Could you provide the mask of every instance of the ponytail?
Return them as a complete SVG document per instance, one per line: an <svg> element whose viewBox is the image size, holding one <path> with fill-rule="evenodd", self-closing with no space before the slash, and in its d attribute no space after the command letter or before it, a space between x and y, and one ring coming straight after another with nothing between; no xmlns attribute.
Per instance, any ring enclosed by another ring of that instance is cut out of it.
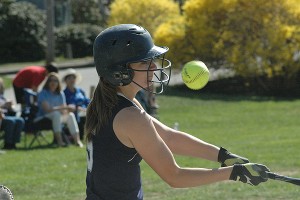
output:
<svg viewBox="0 0 300 200"><path fill-rule="evenodd" d="M96 88L92 99L89 105L88 106L86 115L85 132L87 141L90 141L92 137L92 134L96 134L97 131L100 130L100 127L107 124L110 117L111 117L113 108L117 103L117 95L116 88L112 86L106 82L101 77Z"/></svg>

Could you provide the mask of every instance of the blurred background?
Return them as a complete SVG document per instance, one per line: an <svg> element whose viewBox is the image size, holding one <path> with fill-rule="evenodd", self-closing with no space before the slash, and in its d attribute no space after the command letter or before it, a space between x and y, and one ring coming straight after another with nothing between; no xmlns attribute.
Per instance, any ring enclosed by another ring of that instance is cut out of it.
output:
<svg viewBox="0 0 300 200"><path fill-rule="evenodd" d="M87 63L92 65L92 47L94 38L104 29L109 26L121 23L132 23L141 25L149 31L158 45L168 46L170 50L166 57L172 61L173 69L179 71L186 62L197 59L203 61L209 68L212 74L210 82L203 90L217 93L250 94L285 96L300 96L300 5L298 0L202 0L62 0L0 0L0 68L8 66L23 66L29 62L37 62L41 63L69 61L73 59L84 59L83 65Z"/></svg>
<svg viewBox="0 0 300 200"><path fill-rule="evenodd" d="M253 162L262 162L276 172L295 177L300 177L299 145L300 65L300 0L0 0L0 76L4 81L6 98L15 98L11 82L18 71L24 67L34 65L44 65L51 62L56 62L62 75L67 68L74 68L83 76L79 85L91 98L93 86L99 82L93 60L93 42L96 36L107 27L122 23L131 23L143 26L150 32L156 45L170 47L166 56L172 63L173 69L170 85L162 95L157 95L159 120L171 127L185 131L208 142L226 147L231 151L247 157ZM10 188L17 200L51 200L55 199L76 200L85 198L86 150L74 147L56 148L34 144L32 150L26 149L26 140L24 136L17 145L18 150L0 153L0 183ZM145 200L178 200L189 199L202 200L213 199L230 200L247 199L254 200L299 199L299 187L275 181L271 181L259 187L252 187L239 183L217 184L189 189L171 189L145 162L141 162ZM180 73L183 65L192 60L202 60L210 70L210 81L203 89L195 91L189 89L183 84ZM176 161L183 167L201 167L216 168L217 164L198 159L176 156ZM50 130L46 135L50 142L54 137Z"/></svg>

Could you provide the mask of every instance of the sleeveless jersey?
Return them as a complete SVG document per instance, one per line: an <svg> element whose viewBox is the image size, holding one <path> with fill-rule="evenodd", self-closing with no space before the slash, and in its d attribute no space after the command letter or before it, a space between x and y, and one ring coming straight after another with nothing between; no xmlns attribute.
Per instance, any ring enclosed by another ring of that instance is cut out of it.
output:
<svg viewBox="0 0 300 200"><path fill-rule="evenodd" d="M87 145L87 155L88 167L86 181L87 187L86 192L87 196L86 200L143 200L143 194L140 173L140 163L142 159L141 157L134 148L130 148L121 143L116 136L113 127L113 121L118 112L126 107L137 106L125 97L118 95L118 103L112 112L112 115L108 122L108 124L100 128L100 129L95 135L94 133L91 140Z"/></svg>

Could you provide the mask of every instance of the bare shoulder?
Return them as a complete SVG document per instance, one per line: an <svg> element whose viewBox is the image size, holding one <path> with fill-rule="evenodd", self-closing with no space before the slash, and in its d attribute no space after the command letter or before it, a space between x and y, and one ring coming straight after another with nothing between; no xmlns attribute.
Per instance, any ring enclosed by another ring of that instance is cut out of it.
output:
<svg viewBox="0 0 300 200"><path fill-rule="evenodd" d="M128 123L132 120L137 120L141 119L142 121L143 117L145 119L150 119L147 115L145 111L133 106L129 107L127 107L119 111L116 116L114 120L114 121L118 121L119 124L121 119L121 123L123 121L127 121L125 122Z"/></svg>
<svg viewBox="0 0 300 200"><path fill-rule="evenodd" d="M128 107L121 110L115 117L113 123L113 128L116 135L121 142L126 146L130 147L134 147L134 141L132 141L134 138L141 137L144 133L149 131L149 132L153 131L153 125L151 118L147 115L145 111L133 106L132 107Z"/></svg>
<svg viewBox="0 0 300 200"><path fill-rule="evenodd" d="M156 123L152 117L148 115L145 111L140 109L136 107L129 107L120 111L115 118L113 123L113 127L116 135L121 142L128 147L135 148L136 150L149 166L165 180L172 176L172 172L176 171L178 168L171 151L170 150L158 132L158 129L162 129L158 124L156 129Z"/></svg>

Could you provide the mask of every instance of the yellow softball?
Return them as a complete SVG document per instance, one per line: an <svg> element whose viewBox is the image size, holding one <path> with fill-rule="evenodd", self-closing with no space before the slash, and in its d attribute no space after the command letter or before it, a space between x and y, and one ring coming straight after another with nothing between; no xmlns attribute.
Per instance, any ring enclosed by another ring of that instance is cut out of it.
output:
<svg viewBox="0 0 300 200"><path fill-rule="evenodd" d="M208 69L206 65L201 61L198 61L194 60L196 61L191 61L185 64L181 72L182 79L184 83L185 83L187 87L194 90L198 90L202 88L208 83L210 74Z"/></svg>

